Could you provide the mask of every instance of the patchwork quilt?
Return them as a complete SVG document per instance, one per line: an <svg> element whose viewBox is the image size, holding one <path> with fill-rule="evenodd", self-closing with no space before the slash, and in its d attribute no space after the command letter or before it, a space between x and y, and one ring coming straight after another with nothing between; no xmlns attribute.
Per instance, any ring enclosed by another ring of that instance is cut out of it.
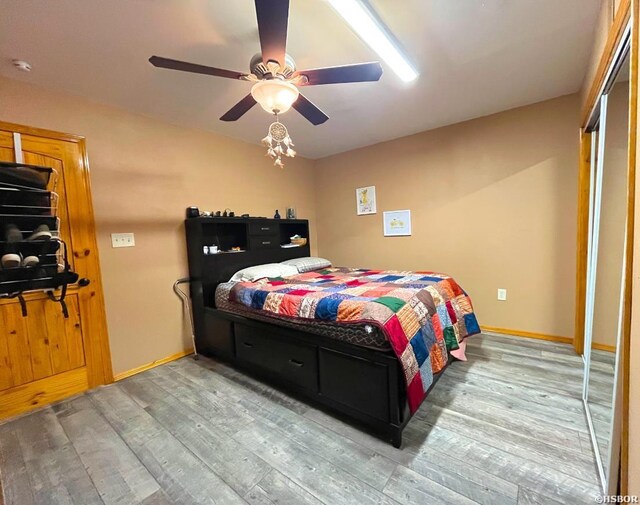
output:
<svg viewBox="0 0 640 505"><path fill-rule="evenodd" d="M405 272L333 267L282 278L267 278L252 282L235 283L229 294L230 301L283 318L311 319L349 323L369 323L377 325L383 330L401 364L405 378L408 402L412 414L418 409L433 381L433 376L445 367L449 358L449 351L457 349L463 339L480 331L469 296L450 276L432 272Z"/></svg>

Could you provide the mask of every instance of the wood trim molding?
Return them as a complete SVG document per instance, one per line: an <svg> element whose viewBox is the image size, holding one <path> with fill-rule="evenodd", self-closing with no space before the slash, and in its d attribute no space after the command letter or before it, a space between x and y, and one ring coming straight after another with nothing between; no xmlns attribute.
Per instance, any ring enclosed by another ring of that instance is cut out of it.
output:
<svg viewBox="0 0 640 505"><path fill-rule="evenodd" d="M616 352L616 347L613 345L594 343L592 343L592 348L598 350L614 353Z"/></svg>
<svg viewBox="0 0 640 505"><path fill-rule="evenodd" d="M11 131L26 135L30 135L47 138L77 143L84 141L85 137L78 135L33 127L12 123L0 121L0 129Z"/></svg>
<svg viewBox="0 0 640 505"><path fill-rule="evenodd" d="M586 101L583 107L581 115L581 127L586 127L590 116L602 89L606 75L614 56L616 47L618 46L631 15L631 0L621 0L606 41L596 72L596 74L589 88Z"/></svg>
<svg viewBox="0 0 640 505"><path fill-rule="evenodd" d="M0 419L12 417L37 408L46 406L54 402L85 391L89 389L87 367L81 367L50 377L38 380L0 392Z"/></svg>
<svg viewBox="0 0 640 505"><path fill-rule="evenodd" d="M590 176L591 168L590 160L591 156L591 134L586 132L582 129L580 133L580 143L578 185L578 206L576 264L576 302L573 346L580 356L584 351L584 333L586 298L586 284L588 247Z"/></svg>
<svg viewBox="0 0 640 505"><path fill-rule="evenodd" d="M637 148L638 104L638 70L640 29L637 21L640 14L640 0L633 0L631 18L633 22L631 36L629 117L629 135L627 211L625 279L621 351L622 367L622 402L621 425L620 480L620 495L628 495L629 467L629 429L630 421L629 417L630 361L633 272L635 200Z"/></svg>
<svg viewBox="0 0 640 505"><path fill-rule="evenodd" d="M571 337L558 336L518 330L487 326L481 326L482 331L490 332L508 335L544 340L558 343L569 344L575 343ZM616 347L611 345L605 344L593 343L591 348L598 350L615 353L616 351Z"/></svg>
<svg viewBox="0 0 640 505"><path fill-rule="evenodd" d="M83 208L86 224L82 227L85 234L85 239L90 243L89 248L94 259L90 268L91 277L100 285L92 287L92 292L97 300L96 307L96 313L92 314L94 339L96 340L95 355L99 361L95 361L99 366L94 367L89 377L90 387L113 382L113 374L106 314L106 306L102 284L102 276L97 239L97 231L95 225L95 215L93 205L93 195L91 186L89 161L85 138L64 133L59 135L76 138L78 143L81 157L79 161L82 168L82 175L84 190L83 195L87 196Z"/></svg>
<svg viewBox="0 0 640 505"><path fill-rule="evenodd" d="M169 362L174 361L194 353L194 349L187 349L171 355L140 366L118 374L114 375L114 381L119 381L129 377Z"/></svg>
<svg viewBox="0 0 640 505"><path fill-rule="evenodd" d="M484 331L502 334L537 339L572 345L573 339L570 337L559 336L544 334L519 330L488 326L481 326L481 330Z"/></svg>

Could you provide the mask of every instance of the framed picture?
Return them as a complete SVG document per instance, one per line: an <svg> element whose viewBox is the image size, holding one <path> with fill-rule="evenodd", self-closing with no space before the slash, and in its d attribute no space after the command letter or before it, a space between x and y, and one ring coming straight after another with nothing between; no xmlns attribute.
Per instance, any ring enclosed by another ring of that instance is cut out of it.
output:
<svg viewBox="0 0 640 505"><path fill-rule="evenodd" d="M287 207L286 210L286 219L296 219L296 209L291 207Z"/></svg>
<svg viewBox="0 0 640 505"><path fill-rule="evenodd" d="M356 188L357 215L376 214L376 199L375 186Z"/></svg>
<svg viewBox="0 0 640 505"><path fill-rule="evenodd" d="M389 211L383 212L384 236L411 236L411 210L398 210L396 211Z"/></svg>

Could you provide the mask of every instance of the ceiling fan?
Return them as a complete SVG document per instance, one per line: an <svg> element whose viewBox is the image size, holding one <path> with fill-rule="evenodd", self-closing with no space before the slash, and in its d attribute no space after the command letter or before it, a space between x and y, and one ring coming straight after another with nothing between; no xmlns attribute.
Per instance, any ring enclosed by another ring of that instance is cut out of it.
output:
<svg viewBox="0 0 640 505"><path fill-rule="evenodd" d="M150 63L156 67L234 79L250 81L254 83L250 93L223 115L220 119L224 121L236 121L258 102L266 112L277 115L285 112L292 107L314 125L319 125L328 120L328 116L302 94L297 87L339 83L378 81L382 74L382 68L379 62L373 62L297 71L294 60L286 53L287 34L289 10L289 0L255 0L258 29L262 53L254 56L249 63L250 73L233 71L155 56L149 59Z"/></svg>

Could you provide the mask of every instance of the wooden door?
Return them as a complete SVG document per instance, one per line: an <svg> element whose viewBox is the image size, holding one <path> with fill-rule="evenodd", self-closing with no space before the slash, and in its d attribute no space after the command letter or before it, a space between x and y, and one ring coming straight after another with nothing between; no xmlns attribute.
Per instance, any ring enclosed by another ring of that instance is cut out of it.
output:
<svg viewBox="0 0 640 505"><path fill-rule="evenodd" d="M16 161L13 132L20 133L24 163L53 167L58 173L55 190L59 197L60 236L68 245L68 259L74 271L91 282L87 287L70 286L67 293L68 319L63 316L60 304L53 302L42 292L25 294L27 316L23 317L19 301L0 297L0 418L11 416L109 382L113 381L109 349L90 188L87 158L83 138L75 136L0 122L0 161Z"/></svg>

